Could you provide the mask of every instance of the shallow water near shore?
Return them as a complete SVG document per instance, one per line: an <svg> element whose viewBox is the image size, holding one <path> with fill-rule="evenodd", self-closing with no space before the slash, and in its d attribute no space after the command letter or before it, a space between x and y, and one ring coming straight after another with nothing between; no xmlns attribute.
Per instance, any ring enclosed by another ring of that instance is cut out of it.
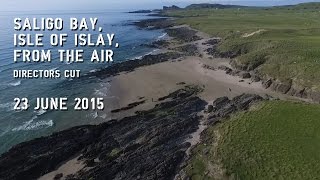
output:
<svg viewBox="0 0 320 180"><path fill-rule="evenodd" d="M78 125L87 124L96 124L104 121L108 119L106 111L88 111L76 112L69 107L70 111L34 111L31 106L28 111L13 111L14 98L19 97L27 97L34 105L36 97L68 97L70 107L75 97L101 97L105 99L105 106L108 111L108 101L110 84L103 82L99 79L94 78L78 79L30 79L24 80L12 78L12 71L15 69L37 69L41 70L58 69L62 71L68 69L80 69L82 75L91 72L109 65L110 64L95 64L91 63L71 64L60 63L55 56L52 63L13 63L13 42L12 38L14 33L13 26L13 20L16 16L22 18L27 17L31 18L35 17L39 18L46 17L69 19L71 17L85 18L95 17L99 18L98 25L103 27L103 33L116 33L116 41L120 43L120 48L115 50L114 62L119 62L139 57L154 51L154 49L139 45L151 42L164 36L163 31L153 31L141 30L134 26L128 25L132 22L150 17L139 14L128 14L120 11L108 12L100 11L96 12L64 11L52 12L0 12L0 27L7 27L0 30L0 89L2 93L0 97L0 153L6 152L9 148L18 143ZM72 49L72 43L67 43L64 49ZM72 33L66 29L62 31L72 37ZM86 59L90 55L90 50L84 56ZM98 32L86 32L96 36ZM52 47L44 47L44 49L52 49ZM43 33L49 33L48 31Z"/></svg>

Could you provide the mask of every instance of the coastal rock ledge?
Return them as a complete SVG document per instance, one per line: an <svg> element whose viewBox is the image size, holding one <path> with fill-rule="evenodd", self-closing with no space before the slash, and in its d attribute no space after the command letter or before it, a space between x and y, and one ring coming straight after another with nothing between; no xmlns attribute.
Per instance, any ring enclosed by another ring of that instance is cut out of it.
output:
<svg viewBox="0 0 320 180"><path fill-rule="evenodd" d="M69 175L56 172L54 180L62 178L67 179L128 179L132 180L137 179L173 179L178 170L180 164L183 160L190 145L186 140L190 135L197 130L201 117L197 114L204 109L207 103L199 98L195 96L200 90L198 87L188 86L186 88L178 90L167 96L159 99L159 103L154 109L136 112L135 116L127 117L119 121L115 120L98 125L88 125L75 127L70 129L53 134L47 137L43 137L27 142L22 143L17 145L0 157L0 180L36 179L51 172L56 170L63 165L77 157L76 161L81 162L85 166L79 171Z"/></svg>
<svg viewBox="0 0 320 180"><path fill-rule="evenodd" d="M260 96L245 94L234 98L230 100L226 97L219 98L211 104L207 106L207 103L196 96L202 89L196 86L185 86L185 88L176 91L164 97L158 99L159 103L153 109L146 111L137 111L136 115L119 120L114 120L98 125L87 125L75 127L70 129L55 133L49 136L18 144L0 157L0 180L37 179L49 173L53 174L55 179L81 179L85 180L90 179L117 179L121 180L150 179L174 179L181 170L186 161L189 157L186 152L191 145L187 140L191 135L197 131L201 121L207 119L200 115L206 106L210 108L208 120L211 125L223 118L224 118L237 111L246 110L254 103L263 100ZM59 168L69 163L71 161L75 161L84 165L81 169L69 174L64 174L58 171Z"/></svg>

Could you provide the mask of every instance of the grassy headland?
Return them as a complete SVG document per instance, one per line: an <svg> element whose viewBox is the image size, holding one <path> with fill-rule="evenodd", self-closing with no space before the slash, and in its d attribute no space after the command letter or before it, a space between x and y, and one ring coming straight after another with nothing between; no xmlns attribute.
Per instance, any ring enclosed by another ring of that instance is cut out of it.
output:
<svg viewBox="0 0 320 180"><path fill-rule="evenodd" d="M235 179L316 179L319 177L320 167L319 165L320 161L319 151L320 145L320 131L319 133L320 123L318 116L320 113L320 105L311 105L298 103L279 101L272 101L270 102L264 102L252 107L250 111L238 113L230 118L215 126L209 127L206 131L204 138L204 142L196 147L193 152L194 154L187 168L188 175L193 179L222 179L225 177L231 177Z"/></svg>
<svg viewBox="0 0 320 180"><path fill-rule="evenodd" d="M295 6L288 6L269 8L253 8L207 9L188 9L169 11L165 13L170 16L179 17L176 21L180 24L187 24L194 28L214 36L220 37L224 38L218 49L223 52L230 51L240 53L236 60L236 66L244 70L256 70L259 75L265 78L273 78L283 82L293 79L293 85L300 87L305 87L314 91L320 91L320 48L320 3L308 3Z"/></svg>
<svg viewBox="0 0 320 180"><path fill-rule="evenodd" d="M320 112L320 105L281 101L270 101L261 103L253 107L247 112L238 113L216 125L210 125L202 136L203 141L193 149L191 158L185 169L187 175L193 179L318 179L320 172L320 158L319 153L320 143L320 134L318 130L320 126L319 116ZM296 88L316 92L320 92L320 3L307 3L294 6L287 6L267 8L258 8L250 7L218 9L214 8L204 8L174 10L165 12L167 16L176 17L177 24L185 24L215 37L221 37L222 41L217 49L222 52L235 52L239 55L234 60L233 66L246 71L253 71L264 79L270 78L282 82L289 82Z"/></svg>

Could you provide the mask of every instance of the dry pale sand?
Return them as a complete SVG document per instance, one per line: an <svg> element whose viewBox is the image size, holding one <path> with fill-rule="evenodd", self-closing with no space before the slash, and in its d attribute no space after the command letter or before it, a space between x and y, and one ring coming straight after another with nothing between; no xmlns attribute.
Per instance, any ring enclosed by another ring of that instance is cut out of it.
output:
<svg viewBox="0 0 320 180"><path fill-rule="evenodd" d="M207 59L195 57L189 57L176 61L172 61L139 68L132 72L120 74L111 80L111 89L110 91L113 96L113 103L109 104L110 109L114 109L124 107L131 103L139 101L143 96L146 102L138 107L131 110L112 115L112 118L118 118L120 113L122 117L133 113L137 110L144 110L152 108L157 102L155 101L159 98L167 95L171 92L183 87L185 85L176 85L180 82L184 82L188 85L198 85L205 88L204 90L199 96L208 102L212 101L219 97L226 96L231 98L244 93L250 93L262 95L269 94L273 96L277 96L277 94L271 92L262 87L261 82L253 83L249 80L245 80L244 82L240 82L241 78L228 75L223 71L219 70L211 70L203 68L204 63L217 68L220 65L228 65L228 59Z"/></svg>
<svg viewBox="0 0 320 180"><path fill-rule="evenodd" d="M187 85L197 85L204 87L204 91L198 96L208 102L211 102L217 98L224 96L233 97L245 93L251 93L263 95L273 93L261 87L261 83L253 83L249 80L245 80L245 82L238 82L243 79L238 77L227 75L224 71L218 70L211 70L203 68L204 64L212 66L216 68L221 65L228 65L229 61L228 59L212 59L193 57L188 57L175 61L171 61L139 68L132 72L124 73L114 77L110 80L106 80L106 83L111 83L110 93L113 97L108 100L108 111L126 106L130 103L141 101L142 96L146 103L130 110L124 111L117 113L110 114L110 119L117 118L121 118L129 115L133 115L136 110L145 110L153 108L158 103L157 99L185 86L186 85L177 85L177 83L183 82ZM77 161L77 157L61 165L58 169L39 178L41 180L53 179L57 174L62 173L64 176L75 173L84 168L84 163ZM193 146L200 141L200 134L206 127L204 124L200 124L198 131L191 135L191 138L187 140Z"/></svg>
<svg viewBox="0 0 320 180"><path fill-rule="evenodd" d="M246 93L258 94L263 96L267 94L279 98L290 98L289 96L281 95L263 88L260 82L253 82L249 79L239 82L243 80L239 77L228 75L223 71L219 70L211 70L203 68L203 65L208 65L217 69L220 65L229 66L230 59L211 59L209 55L204 51L210 46L202 44L211 38L204 33L198 32L198 35L205 38L196 42L191 42L197 45L199 52L203 58L195 57L187 57L176 60L138 68L134 72L123 73L110 79L106 79L105 83L111 83L111 91L107 93L111 95L107 100L106 109L108 120L113 119L118 119L132 115L139 110L147 110L152 108L158 103L157 99L161 97L166 96L170 93L187 85L197 85L203 87L204 91L198 96L209 103L222 96L227 96L230 98ZM74 158L62 165L56 170L43 176L39 179L53 179L56 174L63 173L64 177L69 174L73 174L85 167L83 163ZM186 141L190 142L192 146L188 149L187 154L189 154L190 148L200 141L200 134L207 126L201 122L198 131L192 134ZM137 102L145 99L145 102L135 108L117 113L110 113L111 110L125 107L131 103ZM164 48L161 52L167 52ZM186 84L178 85L182 82Z"/></svg>
<svg viewBox="0 0 320 180"><path fill-rule="evenodd" d="M194 42L182 44L177 43L172 40L173 43L170 45L169 49L184 45L189 44L195 44L202 57L187 57L179 60L166 62L149 66L141 67L132 72L121 74L112 78L111 84L110 94L114 95L109 99L108 111L124 107L131 103L143 100L146 100L146 103L127 111L122 111L119 113L108 113L108 117L111 119L120 118L134 114L135 111L151 109L156 104L158 98L165 96L174 91L183 87L185 85L177 85L177 83L183 82L187 85L198 85L204 87L204 91L199 96L208 102L214 101L217 97L227 96L231 98L245 93L249 93L263 95L263 96L267 94L282 99L293 99L293 98L285 95L279 94L263 88L261 82L253 82L249 79L244 80L236 76L227 75L224 71L218 70L211 70L203 68L203 65L208 65L217 69L222 65L230 67L230 59L213 58L205 51L212 45L205 45L205 42L211 39L215 39L204 33L198 31L197 35L203 39ZM167 49L162 49L164 53ZM183 25L185 27L190 28L190 27Z"/></svg>

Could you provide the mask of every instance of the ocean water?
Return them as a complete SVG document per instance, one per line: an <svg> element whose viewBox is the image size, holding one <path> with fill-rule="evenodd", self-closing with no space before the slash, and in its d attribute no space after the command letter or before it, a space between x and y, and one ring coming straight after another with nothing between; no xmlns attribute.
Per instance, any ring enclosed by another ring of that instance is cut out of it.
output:
<svg viewBox="0 0 320 180"><path fill-rule="evenodd" d="M131 22L151 17L140 14L130 14L118 11L106 12L102 11L94 12L68 11L48 12L42 12L0 12L0 112L0 154L6 151L15 144L58 131L75 126L85 124L96 124L106 120L108 115L101 111L93 111L95 110L76 112L69 107L69 111L34 111L32 108L27 111L13 111L14 97L27 97L30 101L35 102L35 97L67 97L71 100L76 97L99 97L108 98L108 90L111 85L100 82L102 81L94 78L81 80L63 79L30 79L22 80L13 78L13 69L39 69L43 70L56 69L62 70L69 69L80 69L82 75L103 67L107 66L110 64L76 63L70 64L62 63L55 59L50 63L13 63L13 35L15 32L13 29L13 20L15 17L42 18L42 17L63 18L66 22L71 17L83 18L95 17L99 18L98 25L103 27L103 33L116 33L116 41L120 43L120 48L114 50L115 54L114 59L115 63L142 56L155 50L140 45L145 43L149 43L164 36L163 31L152 31L142 30L130 25ZM66 49L74 49L71 40L63 47ZM72 32L68 32L67 27L63 32L68 33L72 38ZM84 55L85 58L91 55L91 51L87 51L88 53ZM44 49L54 49L51 47L45 46ZM108 103L104 104L108 109ZM53 32L46 31L44 34ZM81 49L90 49L87 47ZM98 32L90 32L94 34Z"/></svg>

